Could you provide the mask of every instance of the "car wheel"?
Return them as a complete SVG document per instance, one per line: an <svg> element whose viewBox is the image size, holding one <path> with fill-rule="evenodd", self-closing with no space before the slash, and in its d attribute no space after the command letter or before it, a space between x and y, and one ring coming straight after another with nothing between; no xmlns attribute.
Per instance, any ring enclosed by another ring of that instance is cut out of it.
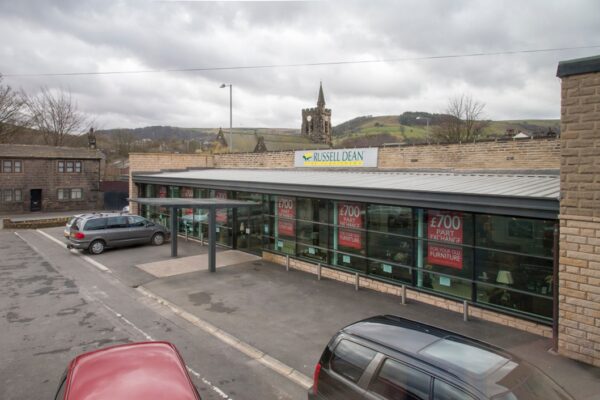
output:
<svg viewBox="0 0 600 400"><path fill-rule="evenodd" d="M164 234L160 233L155 233L152 237L151 242L153 245L158 246L164 244L165 240L165 238Z"/></svg>
<svg viewBox="0 0 600 400"><path fill-rule="evenodd" d="M104 251L105 247L105 243L101 240L94 240L90 245L88 249L91 254L100 254Z"/></svg>

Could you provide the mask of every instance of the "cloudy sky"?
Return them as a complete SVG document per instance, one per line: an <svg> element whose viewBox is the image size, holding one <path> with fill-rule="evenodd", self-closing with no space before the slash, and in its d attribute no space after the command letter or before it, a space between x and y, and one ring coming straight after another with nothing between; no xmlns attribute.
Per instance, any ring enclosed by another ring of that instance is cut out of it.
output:
<svg viewBox="0 0 600 400"><path fill-rule="evenodd" d="M600 54L600 2L596 0L466 1L386 1L382 0L282 2L131 1L97 0L50 1L0 0L0 73L4 75L3 83L33 93L43 86L71 91L80 109L94 117L99 128L136 127L151 125L171 125L187 127L226 127L229 123L229 92L219 88L221 83L233 83L233 127L300 127L300 109L315 106L319 84L322 80L328 107L332 108L334 125L357 116L398 114L412 110L443 112L450 97L465 93L486 104L485 116L492 119L559 118L560 82L555 76L558 61ZM473 57L427 58L441 56L572 47L598 46L594 48ZM159 71L190 68L215 70L188 72L163 72L54 76L46 74L85 72ZM264 65L281 65L267 68L231 69ZM384 60L366 63L335 63L366 60ZM333 63L328 65L280 66L317 63Z"/></svg>

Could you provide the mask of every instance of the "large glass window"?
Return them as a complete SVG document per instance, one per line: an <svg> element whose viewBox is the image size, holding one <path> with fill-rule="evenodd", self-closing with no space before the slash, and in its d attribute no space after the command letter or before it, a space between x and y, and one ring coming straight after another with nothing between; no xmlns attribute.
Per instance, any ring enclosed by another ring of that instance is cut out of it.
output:
<svg viewBox="0 0 600 400"><path fill-rule="evenodd" d="M217 242L222 245L228 246L232 246L232 214L232 209L216 209L216 228ZM210 198L231 199L232 197L231 192L223 190L210 190Z"/></svg>
<svg viewBox="0 0 600 400"><path fill-rule="evenodd" d="M367 272L367 254L366 231L366 207L364 203L349 202L343 201L333 201L333 253L332 257L334 265L340 266L363 272Z"/></svg>
<svg viewBox="0 0 600 400"><path fill-rule="evenodd" d="M296 203L297 209L297 239L298 243L297 248L297 255L303 257L314 259L321 262L327 262L329 233L328 218L328 202L324 200L302 198L298 198Z"/></svg>
<svg viewBox="0 0 600 400"><path fill-rule="evenodd" d="M270 224L273 235L273 248L284 253L292 255L296 255L295 243L296 245L296 198L285 196L271 196L270 201Z"/></svg>
<svg viewBox="0 0 600 400"><path fill-rule="evenodd" d="M368 241L369 273L391 279L407 282L411 282L412 276L410 267L414 265L413 254L414 248L414 225L412 209L407 207L400 207L371 204L368 207Z"/></svg>

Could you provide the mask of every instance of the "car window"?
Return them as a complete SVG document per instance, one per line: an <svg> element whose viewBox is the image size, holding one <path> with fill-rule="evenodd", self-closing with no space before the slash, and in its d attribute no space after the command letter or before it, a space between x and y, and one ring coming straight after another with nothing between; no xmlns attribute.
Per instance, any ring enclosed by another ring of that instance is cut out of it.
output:
<svg viewBox="0 0 600 400"><path fill-rule="evenodd" d="M138 216L132 216L128 217L129 222L129 226L134 227L144 227L146 224L146 219L142 217Z"/></svg>
<svg viewBox="0 0 600 400"><path fill-rule="evenodd" d="M107 229L124 228L128 227L128 220L126 216L118 216L114 217L108 217L107 220Z"/></svg>
<svg viewBox="0 0 600 400"><path fill-rule="evenodd" d="M435 379L434 382L434 393L433 400L474 400L475 398L461 390L441 380Z"/></svg>
<svg viewBox="0 0 600 400"><path fill-rule="evenodd" d="M336 347L333 353L330 365L333 371L354 382L358 382L362 374L377 352L347 340L342 340Z"/></svg>
<svg viewBox="0 0 600 400"><path fill-rule="evenodd" d="M414 400L429 399L429 392L431 377L427 374L402 363L390 359L386 359L378 374L371 382L369 386L369 391L379 394L386 399L395 400Z"/></svg>
<svg viewBox="0 0 600 400"><path fill-rule="evenodd" d="M88 220L85 225L85 229L86 231L95 230L105 229L106 225L106 218L96 218L94 219Z"/></svg>

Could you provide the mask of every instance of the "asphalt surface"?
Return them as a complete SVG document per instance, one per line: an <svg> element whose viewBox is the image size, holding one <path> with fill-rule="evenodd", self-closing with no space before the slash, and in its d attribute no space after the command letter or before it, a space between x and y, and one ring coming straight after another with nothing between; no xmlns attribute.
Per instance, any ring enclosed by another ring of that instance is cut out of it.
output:
<svg viewBox="0 0 600 400"><path fill-rule="evenodd" d="M3 400L21 399L52 398L61 375L70 360L80 353L114 344L151 340L168 340L176 345L192 372L191 376L203 399L306 399L304 389L192 325L164 307L141 295L130 286L147 278L133 273L126 282L120 278L134 268L122 266L122 274L103 272L35 231L19 231L17 235L8 231L0 231L0 384ZM128 258L126 253L106 252L105 257ZM141 247L130 250L142 252L153 247ZM168 255L168 245L159 249Z"/></svg>
<svg viewBox="0 0 600 400"><path fill-rule="evenodd" d="M135 265L154 261L170 259L168 245L159 247L143 246L109 251L92 259L110 268L111 273L102 273L79 257L71 255L35 231L21 232L26 240L34 241L51 260L54 256L58 262L77 263L69 272L83 277L73 280L81 289L96 285L99 278L108 283L102 290L108 293L102 300L111 299L116 309L123 309L144 332L157 331L152 337L158 340L164 336L175 338L177 347L185 346L184 357L190 366L226 391L234 398L306 398L304 390L221 341L203 331L150 298L140 297L139 287L166 299L182 310L221 329L236 338L309 377L326 343L338 329L354 321L374 315L389 313L432 324L492 343L517 354L542 369L573 394L576 399L600 399L600 369L549 353L550 340L518 330L484 321L462 322L462 315L415 302L403 307L397 297L362 289L356 293L353 286L325 279L320 281L313 275L293 270L287 272L280 266L263 261L250 262L221 268L214 274L201 271L159 279L138 269ZM236 381L231 383L225 370L201 362L206 358L205 351L218 363L224 362L218 357L225 355ZM180 239L179 254L183 256L205 253L207 248ZM172 331L167 332L151 323L157 312ZM262 387L253 392L239 391L239 381ZM42 231L62 241L62 228L50 228ZM201 394L210 393L213 397L216 391L207 385ZM252 365L247 371L239 369L238 359L243 360L242 365Z"/></svg>

